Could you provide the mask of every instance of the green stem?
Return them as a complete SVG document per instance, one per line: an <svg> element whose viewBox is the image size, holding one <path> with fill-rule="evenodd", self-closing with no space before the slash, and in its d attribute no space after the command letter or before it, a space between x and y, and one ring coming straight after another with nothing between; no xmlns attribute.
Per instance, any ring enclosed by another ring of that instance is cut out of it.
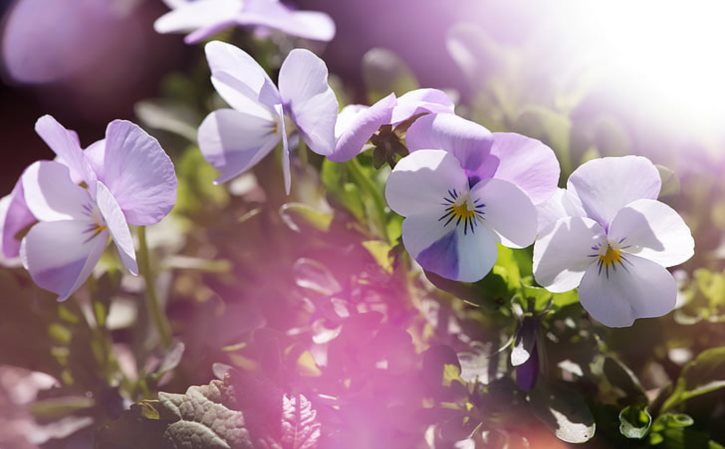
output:
<svg viewBox="0 0 725 449"><path fill-rule="evenodd" d="M171 345L172 339L171 329L164 310L162 310L156 291L155 284L155 279L151 270L148 246L146 236L146 228L142 226L138 228L139 249L138 253L139 261L139 268L146 284L147 302L148 310L161 339L163 346L167 348Z"/></svg>
<svg viewBox="0 0 725 449"><path fill-rule="evenodd" d="M384 198L378 188L376 187L371 178L365 175L357 158L353 158L348 164L351 174L362 188L368 193L373 200L378 217L380 229L383 238L390 243L390 239L387 227L387 216L385 211L386 205Z"/></svg>

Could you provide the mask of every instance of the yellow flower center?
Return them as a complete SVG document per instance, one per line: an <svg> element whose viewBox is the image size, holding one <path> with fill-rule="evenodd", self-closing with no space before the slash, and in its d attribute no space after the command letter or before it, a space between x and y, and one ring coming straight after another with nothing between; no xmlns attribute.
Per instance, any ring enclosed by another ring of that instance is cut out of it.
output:
<svg viewBox="0 0 725 449"><path fill-rule="evenodd" d="M475 232L475 228L483 218L485 205L478 200L472 200L470 196L469 192L460 193L454 189L448 190L448 196L444 198L443 207L444 205L444 213L438 220L444 222L443 226L445 227L452 223L456 226L463 224L464 228L464 234L471 232Z"/></svg>
<svg viewBox="0 0 725 449"><path fill-rule="evenodd" d="M451 206L452 216L456 219L466 220L474 218L475 214L475 210L469 209L467 200L459 204L455 204Z"/></svg>
<svg viewBox="0 0 725 449"><path fill-rule="evenodd" d="M599 256L600 263L606 267L612 266L616 263L620 263L622 259L621 250L614 248L610 245L607 245L606 252L602 255Z"/></svg>

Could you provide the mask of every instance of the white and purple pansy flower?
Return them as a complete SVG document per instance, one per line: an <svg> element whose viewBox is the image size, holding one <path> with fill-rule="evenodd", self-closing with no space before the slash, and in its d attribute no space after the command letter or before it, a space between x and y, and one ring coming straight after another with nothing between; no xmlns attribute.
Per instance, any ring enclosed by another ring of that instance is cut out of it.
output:
<svg viewBox="0 0 725 449"><path fill-rule="evenodd" d="M363 150L366 142L384 125L398 126L402 123L426 114L434 114L453 113L455 106L447 94L441 90L425 88L411 91L398 97L394 94L388 95L371 106L360 105L356 104L346 106L340 111L335 128L336 146L335 151L327 158L336 162L344 162L353 158Z"/></svg>
<svg viewBox="0 0 725 449"><path fill-rule="evenodd" d="M289 35L312 40L331 41L335 34L335 24L326 13L311 11L298 11L291 9L278 0L164 0L172 10L155 21L154 28L159 33L188 33L185 39L186 43L193 44L231 27L238 26L275 30Z"/></svg>
<svg viewBox="0 0 725 449"><path fill-rule="evenodd" d="M567 291L578 287L581 305L598 321L610 327L627 327L639 318L659 317L668 313L675 307L677 288L675 280L666 268L686 262L694 253L694 240L688 227L678 213L657 199L662 185L658 170L648 159L636 155L592 160L579 167L569 178L566 190L554 196L547 208L547 221L540 226L547 231L537 241L534 247L534 275L537 282L552 292Z"/></svg>
<svg viewBox="0 0 725 449"><path fill-rule="evenodd" d="M335 147L334 127L337 119L338 105L336 97L328 83L328 71L324 62L310 51L302 49L292 50L280 68L278 87L275 86L262 67L249 55L233 45L215 41L206 45L206 55L212 74L211 80L217 92L232 108L216 110L208 115L200 126L198 133L199 146L203 156L221 173L216 182L225 182L250 169L275 148L281 141L283 149L283 167L285 187L289 193L291 184L289 146L288 138L295 135L300 137L312 151L325 156L331 155Z"/></svg>
<svg viewBox="0 0 725 449"><path fill-rule="evenodd" d="M131 273L137 274L137 267L134 244L129 225L147 225L156 223L169 213L176 200L176 177L172 163L157 141L131 122L116 120L108 125L105 139L94 144L86 151L82 150L74 133L65 129L48 115L39 120L36 129L58 156L57 161L38 161L27 168L21 176L22 201L32 217L30 227L20 244L20 259L37 285L58 295L59 300L66 300L87 280L108 244L109 237L113 240L123 263ZM4 240L9 237L6 220Z"/></svg>
<svg viewBox="0 0 725 449"><path fill-rule="evenodd" d="M471 282L480 280L492 269L497 257L499 243L512 248L522 248L532 244L536 236L537 222L534 201L543 201L555 191L559 168L553 153L540 142L517 135L503 135L498 142L490 132L481 126L451 114L440 114L421 117L408 129L408 144L411 152L395 166L387 182L386 197L391 209L405 217L403 224L403 243L408 251L424 269L451 280ZM526 178L527 168L532 173Z"/></svg>

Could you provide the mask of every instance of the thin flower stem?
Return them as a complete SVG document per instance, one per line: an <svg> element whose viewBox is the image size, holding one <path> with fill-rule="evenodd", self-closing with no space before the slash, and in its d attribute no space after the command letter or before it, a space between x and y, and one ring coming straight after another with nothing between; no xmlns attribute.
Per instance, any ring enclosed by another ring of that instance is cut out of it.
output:
<svg viewBox="0 0 725 449"><path fill-rule="evenodd" d="M376 211L378 216L380 231L385 241L390 242L387 226L387 216L385 210L386 206L385 201L379 189L375 186L370 177L365 175L357 158L353 158L348 164L351 174L359 184L370 196L375 204Z"/></svg>
<svg viewBox="0 0 725 449"><path fill-rule="evenodd" d="M139 269L144 279L146 287L148 310L161 339L162 344L166 349L171 345L172 339L171 329L164 310L162 310L156 291L155 284L155 279L151 270L148 246L146 236L146 228L141 225L138 229L139 251L138 250L139 265Z"/></svg>

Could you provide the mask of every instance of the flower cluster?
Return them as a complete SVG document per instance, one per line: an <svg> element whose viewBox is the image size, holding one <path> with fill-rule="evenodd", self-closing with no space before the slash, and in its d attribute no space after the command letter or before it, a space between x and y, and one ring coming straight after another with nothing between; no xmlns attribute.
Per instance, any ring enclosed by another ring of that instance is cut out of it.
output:
<svg viewBox="0 0 725 449"><path fill-rule="evenodd" d="M116 119L108 125L105 138L83 149L75 132L66 129L50 116L43 116L36 122L36 131L57 156L54 161L36 161L24 171L12 193L3 200L7 205L0 220L2 224L2 250L6 258L19 258L37 285L57 294L59 300L66 300L88 279L108 244L112 239L124 265L133 275L138 272L134 242L129 225L143 226L157 223L169 213L175 203L177 182L172 162L155 139L131 122Z"/></svg>
<svg viewBox="0 0 725 449"><path fill-rule="evenodd" d="M497 133L455 114L455 104L444 91L420 88L400 96L391 94L371 106L351 105L339 111L338 99L329 84L326 63L309 50L293 49L281 65L277 85L249 54L230 44L214 41L205 46L213 86L230 107L211 112L198 127L200 153L220 172L217 182L223 183L250 169L281 144L285 190L291 192L291 150L301 145L337 163L353 159L385 129L404 140L407 154L395 164L384 189L389 209L403 216L402 241L408 252L425 271L453 281L476 282L487 276L496 262L499 244L513 249L534 246L534 274L537 282L554 293L579 288L581 302L594 318L609 326L629 326L636 318L661 316L673 309L677 292L674 279L665 268L687 261L693 254L694 243L688 227L675 211L657 200L661 184L658 171L650 161L641 157L604 158L585 163L571 175L566 191L557 187L561 170L553 151L542 142L516 133ZM39 161L27 168L10 196L2 200L2 247L5 258L19 257L37 284L66 299L86 281L111 238L130 273L138 272L130 225L142 226L160 222L175 202L176 179L171 162L156 141L131 122L115 121L108 126L106 138L83 150L76 135L48 116L39 119L35 129L57 155L56 161ZM160 31L195 29L188 39L196 41L233 22L297 31L301 36L324 39L332 36L321 15L290 11L275 0L204 0L196 2L169 2L176 9L156 22Z"/></svg>

